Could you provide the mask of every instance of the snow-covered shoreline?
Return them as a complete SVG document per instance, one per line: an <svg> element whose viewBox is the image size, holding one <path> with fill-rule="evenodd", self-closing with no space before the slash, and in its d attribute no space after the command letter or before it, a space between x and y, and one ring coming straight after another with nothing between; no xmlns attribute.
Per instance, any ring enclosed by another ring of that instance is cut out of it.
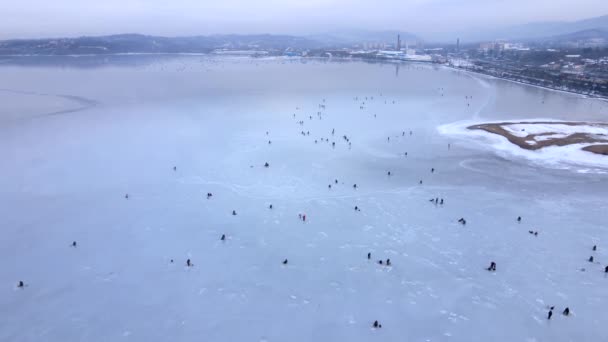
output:
<svg viewBox="0 0 608 342"><path fill-rule="evenodd" d="M456 138L460 140L474 142L476 146L493 152L507 159L521 158L538 165L552 168L572 170L581 173L608 173L608 157L582 150L582 148L592 145L591 143L580 143L561 146L548 146L536 150L524 149L512 143L504 136L478 129L469 129L471 126L490 123L468 120L441 125L437 128L438 132L443 135ZM504 120L495 123L519 123L549 122L556 123L551 127L564 126L565 121L539 118L526 120ZM560 134L560 132L552 132Z"/></svg>

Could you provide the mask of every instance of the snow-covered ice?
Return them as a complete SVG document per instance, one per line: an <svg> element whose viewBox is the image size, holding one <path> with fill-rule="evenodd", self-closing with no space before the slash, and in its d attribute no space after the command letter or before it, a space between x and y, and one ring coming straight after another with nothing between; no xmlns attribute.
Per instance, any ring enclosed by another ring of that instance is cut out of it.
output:
<svg viewBox="0 0 608 342"><path fill-rule="evenodd" d="M557 123L536 123L532 124L522 123L504 125L503 128L515 136L524 137L531 135L547 133L551 132L557 135L565 136L577 133L595 134L599 135L608 136L608 128L605 126L595 126L591 124L587 125L572 125L562 124L555 122Z"/></svg>
<svg viewBox="0 0 608 342"><path fill-rule="evenodd" d="M550 118L556 120L601 121L608 113L604 102L425 65L240 58L120 56L115 57L5 61L1 67L0 93L6 105L0 107L0 232L0 341L606 341L608 277L603 270L608 263L607 208L608 179L599 165L552 169L500 151L503 140L487 136L471 139L462 123ZM552 320L546 320L548 306L557 306ZM559 314L567 305L573 312L568 318ZM492 260L498 265L495 273L486 270ZM446 200L442 206L428 201L436 197ZM376 319L383 328L371 328Z"/></svg>

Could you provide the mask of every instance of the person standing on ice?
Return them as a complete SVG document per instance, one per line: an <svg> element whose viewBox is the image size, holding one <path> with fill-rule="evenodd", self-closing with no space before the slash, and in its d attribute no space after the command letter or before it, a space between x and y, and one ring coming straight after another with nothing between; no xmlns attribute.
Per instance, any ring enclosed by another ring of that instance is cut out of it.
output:
<svg viewBox="0 0 608 342"><path fill-rule="evenodd" d="M490 265L487 269L489 271L496 271L496 263L492 261Z"/></svg>

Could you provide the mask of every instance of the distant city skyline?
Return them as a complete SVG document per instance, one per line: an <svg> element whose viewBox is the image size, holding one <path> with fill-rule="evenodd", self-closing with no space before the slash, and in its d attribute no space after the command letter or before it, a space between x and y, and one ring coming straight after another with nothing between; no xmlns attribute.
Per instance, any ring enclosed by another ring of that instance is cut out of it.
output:
<svg viewBox="0 0 608 342"><path fill-rule="evenodd" d="M574 3L570 0L415 0L383 0L371 2L366 0L259 0L255 1L225 0L216 2L191 0L164 1L158 0L115 0L93 1L71 0L24 0L3 4L0 19L0 39L56 37L129 33L170 36L202 35L223 33L252 34L262 33L304 35L350 29L381 30L398 30L412 33L428 40L447 40L451 36L459 35L461 39L467 39L467 32L519 25L534 22L557 21L573 21L608 14L608 0L580 0Z"/></svg>

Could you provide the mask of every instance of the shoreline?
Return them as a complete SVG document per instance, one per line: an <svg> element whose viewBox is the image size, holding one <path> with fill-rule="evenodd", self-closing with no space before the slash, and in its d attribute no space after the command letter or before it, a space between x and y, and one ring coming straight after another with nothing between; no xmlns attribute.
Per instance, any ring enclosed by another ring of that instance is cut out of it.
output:
<svg viewBox="0 0 608 342"><path fill-rule="evenodd" d="M561 89L545 86L533 84L515 80L509 78L497 76L477 71L471 70L464 68L455 67L448 64L440 64L449 69L466 72L473 74L495 79L502 80L514 83L521 85L529 86L547 90L569 94L577 95L589 99L595 99L604 101L608 101L608 96L587 94L571 90L567 90Z"/></svg>
<svg viewBox="0 0 608 342"><path fill-rule="evenodd" d="M608 156L608 145L604 144L601 144L597 145L593 145L582 148L582 150L598 154Z"/></svg>
<svg viewBox="0 0 608 342"><path fill-rule="evenodd" d="M508 160L520 160L533 165L551 169L568 170L577 173L591 173L608 175L608 155L603 155L600 150L590 151L586 148L592 143L575 143L558 146L553 145L535 149L523 148L513 143L505 136L481 129L472 129L468 127L492 123L497 125L498 121L468 120L462 120L436 126L439 134L464 143L469 147L482 150ZM541 136L536 141L537 143L547 139L558 138L563 138L572 133L580 132L595 133L601 128L600 137L608 141L608 122L598 123L601 127L586 126L578 128L562 125L564 121L541 117L527 119L509 120L503 120L502 123L507 124L518 125L509 128L513 135L523 137L527 132ZM532 122L552 122L549 124L538 126L526 125ZM608 142L595 144L606 146L600 148L608 148ZM525 128L526 133L520 129Z"/></svg>
<svg viewBox="0 0 608 342"><path fill-rule="evenodd" d="M498 135L504 137L511 143L523 149L533 151L539 150L546 147L560 147L579 144L589 144L580 149L584 151L606 156L608 155L608 135L580 131L576 131L575 127L586 128L594 128L605 129L608 133L608 123L554 121L521 121L519 122L505 122L476 124L467 126L467 130L479 130ZM545 127L546 131L542 131L529 133L524 128L520 128L521 125L530 127L547 125L550 127ZM557 125L562 126L569 126L575 129L565 133L555 129ZM522 134L515 134L515 130L509 130L510 126L515 126L521 130ZM550 125L554 125L554 131L552 131Z"/></svg>

